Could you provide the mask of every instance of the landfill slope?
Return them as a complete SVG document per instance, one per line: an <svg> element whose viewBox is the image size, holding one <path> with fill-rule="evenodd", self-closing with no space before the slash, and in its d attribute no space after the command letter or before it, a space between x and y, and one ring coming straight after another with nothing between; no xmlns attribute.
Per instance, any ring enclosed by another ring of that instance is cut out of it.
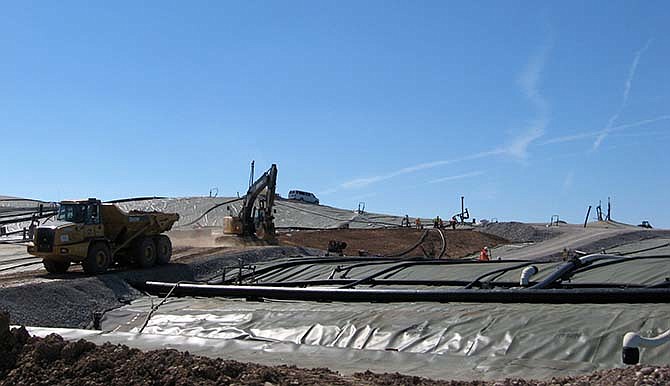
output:
<svg viewBox="0 0 670 386"><path fill-rule="evenodd" d="M565 224L549 227L543 224L530 224L514 222L507 223L492 223L477 229L479 231L496 235L510 240L512 244L494 248L492 252L494 258L509 259L560 260L564 249L582 251L586 253L594 253L613 248L621 245L646 239L661 238L670 236L670 231L654 229L644 229L639 227L613 222L598 222L590 223L586 226L574 224Z"/></svg>
<svg viewBox="0 0 670 386"><path fill-rule="evenodd" d="M347 245L343 253L349 255L356 255L360 251L364 251L371 255L381 256L394 254L408 249L420 240L424 231L411 228L398 228L394 229L342 229L320 230L295 230L288 232L283 232L278 235L279 242L284 245L292 245L326 249L331 240L344 241ZM491 247L507 243L507 241L494 235L468 230L454 230L448 229L442 231L446 242L446 252L443 257L450 258L459 258L479 251L486 246ZM442 239L437 231L430 231L421 246L428 256L436 256L440 252L442 245ZM422 256L421 250L417 248L412 253L418 256Z"/></svg>
<svg viewBox="0 0 670 386"><path fill-rule="evenodd" d="M398 216L365 212L360 213L355 210L349 210L278 198L275 202L275 224L277 228L333 229L342 228L360 228L367 229L400 226L403 218ZM153 210L180 213L180 219L175 225L175 229L206 227L223 227L223 216L239 214L242 201L234 197L187 197L133 201L116 204L123 210ZM412 224L415 218L411 217ZM424 224L427 219L423 219Z"/></svg>

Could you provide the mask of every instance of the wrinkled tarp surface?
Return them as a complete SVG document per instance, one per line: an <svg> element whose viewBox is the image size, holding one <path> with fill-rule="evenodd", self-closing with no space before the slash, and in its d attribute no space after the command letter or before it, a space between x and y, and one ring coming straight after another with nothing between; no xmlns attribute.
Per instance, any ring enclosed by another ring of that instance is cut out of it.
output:
<svg viewBox="0 0 670 386"><path fill-rule="evenodd" d="M416 261L417 265L407 266L400 270L389 271L389 267L412 264L406 261L377 261L373 259L363 262L321 262L319 258L303 258L290 260L285 259L255 264L255 270L260 273L253 276L253 282L261 283L335 279L360 279L384 271L388 271L377 279L416 280L446 280L471 281L486 273L505 268L510 268L509 272L487 276L480 281L487 282L492 279L491 284L495 286L495 282L511 282L518 283L523 269L519 262L502 262L481 263L474 261L465 264L461 261L457 264L440 264L441 260L429 265L422 261ZM570 283L579 284L592 283L634 285L651 285L662 283L670 274L670 257L660 259L643 259L626 261L618 264L608 265L576 274L570 279ZM540 281L553 273L564 262L551 262L549 263L532 263L540 270L531 280ZM278 267L292 261L300 261L302 264L261 273L265 268ZM660 252L648 251L637 254L632 254L627 257L655 254ZM412 285L411 288L440 288L436 286L426 286ZM610 262L606 260L592 264L595 266ZM375 288L384 288L383 284L375 284ZM361 284L356 287L361 288L369 285ZM393 288L401 288L403 285L394 285Z"/></svg>
<svg viewBox="0 0 670 386"><path fill-rule="evenodd" d="M433 378L458 379L499 379L507 376L539 378L547 377L557 374L575 374L593 371L596 367L588 363L536 360L492 357L425 354L403 352L372 350L353 350L340 348L265 341L212 339L187 336L142 334L69 329L43 328L31 327L27 329L32 334L44 337L51 333L56 333L69 340L85 339L100 344L107 342L122 344L144 350L163 349L175 349L205 356L271 365L294 365L305 368L310 368L327 366L331 369L347 374L364 371L369 369L378 373L393 372Z"/></svg>
<svg viewBox="0 0 670 386"><path fill-rule="evenodd" d="M194 337L217 341L253 341L256 347L272 347L276 344L289 345L291 353L316 352L329 359L323 363L316 358L298 365L325 366L347 370L348 365L330 355L332 348L339 348L338 355L359 359L378 371L397 371L386 363L371 364L369 351L392 352L401 355L405 368L420 369L428 365L430 375L448 379L454 376L497 378L519 374L521 365L527 377L543 377L620 366L622 336L628 331L638 331L646 335L655 335L670 328L670 309L666 304L594 305L471 304L451 303L360 304L293 302L252 302L218 299L180 298L168 300L149 320L143 333L165 337L164 341L157 340L155 344L161 346L178 337ZM129 305L105 314L102 321L103 331L137 333L153 304L158 300L154 298L142 298ZM643 363L664 364L670 362L670 354L666 346L642 350ZM281 358L291 364L293 354Z"/></svg>
<svg viewBox="0 0 670 386"><path fill-rule="evenodd" d="M428 362L432 376L447 378L457 374L467 377L497 378L518 375L523 367L524 377L543 377L620 366L622 335L633 330L649 337L670 329L670 307L666 304L544 304L448 303L326 303L266 300L262 302L208 298L168 299L148 320L144 333L169 337L195 337L204 339L263 342L273 347L277 344L292 345L291 355L306 350L328 356L334 347L345 351L347 357L358 357L363 364L371 351L392 352L406 360L405 368L419 369ZM370 260L365 265L359 261L322 263L320 258L297 258L256 264L256 271L288 262L300 262L300 265L254 276L257 283L299 281L340 277L345 272L348 279L359 279L399 263ZM643 259L605 266L578 274L570 280L574 283L657 284L670 275L669 259ZM519 263L504 262L412 266L382 278L437 280L471 280L484 273ZM145 297L129 305L106 313L101 324L105 331L138 333L157 298ZM664 364L670 362L670 352L664 347L643 350L643 363ZM555 271L563 262L535 264L541 269L532 280L540 280ZM633 246L622 246L626 253L664 245L657 240ZM518 282L522 268L516 268L498 277L495 281ZM344 371L349 367L330 357L331 362L309 361L316 366L332 367L336 362ZM393 285L394 288L422 288L418 286ZM382 371L396 371L378 363Z"/></svg>

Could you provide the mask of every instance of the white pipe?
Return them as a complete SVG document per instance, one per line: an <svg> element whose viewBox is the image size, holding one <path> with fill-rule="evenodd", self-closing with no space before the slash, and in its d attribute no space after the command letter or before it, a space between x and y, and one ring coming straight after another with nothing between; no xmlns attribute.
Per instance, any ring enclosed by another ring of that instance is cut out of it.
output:
<svg viewBox="0 0 670 386"><path fill-rule="evenodd" d="M524 268L521 273L519 283L522 286L528 286L530 282L530 278L534 275L539 271L537 267L535 266L531 266Z"/></svg>
<svg viewBox="0 0 670 386"><path fill-rule="evenodd" d="M626 364L635 364L639 363L639 347L654 347L659 346L667 342L670 342L670 329L655 337L648 338L640 336L640 334L635 332L630 332L625 334L623 340L623 352L622 350L623 362Z"/></svg>

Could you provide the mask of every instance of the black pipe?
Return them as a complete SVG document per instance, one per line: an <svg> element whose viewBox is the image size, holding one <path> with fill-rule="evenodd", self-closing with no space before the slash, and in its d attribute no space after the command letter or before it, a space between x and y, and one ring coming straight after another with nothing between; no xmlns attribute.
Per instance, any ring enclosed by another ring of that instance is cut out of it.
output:
<svg viewBox="0 0 670 386"><path fill-rule="evenodd" d="M617 264L624 263L636 260L651 259L670 259L670 255L652 255L648 256L636 256L625 258L609 261L604 262L599 264L586 266L578 269L573 272L573 274L577 274L591 270Z"/></svg>
<svg viewBox="0 0 670 386"><path fill-rule="evenodd" d="M469 289L473 287L474 285L478 283L484 278L497 273L503 273L507 272L511 270L519 269L535 263L536 262L528 262L510 267L507 267L487 272L479 276L467 284L464 288Z"/></svg>
<svg viewBox="0 0 670 386"><path fill-rule="evenodd" d="M586 228L587 226L588 221L590 213L592 207L593 206L589 205L585 219L584 224L584 226L582 227Z"/></svg>
<svg viewBox="0 0 670 386"><path fill-rule="evenodd" d="M30 221L34 219L39 219L49 217L50 217L57 212L54 209L53 211L49 211L45 212L42 216L37 215L31 215L31 216L15 218L7 220L3 219L4 220L0 220L0 225L14 224L17 223Z"/></svg>
<svg viewBox="0 0 670 386"><path fill-rule="evenodd" d="M411 279L375 279L366 284L373 286L431 286L454 287L461 287L473 283L467 280L433 280ZM255 286L278 287L298 287L321 286L338 286L348 284L355 281L355 279L314 279L312 280L283 281L261 282L254 284ZM657 288L670 286L670 281L652 286L648 286L636 284L622 283L576 283L562 284L560 289L589 288ZM504 288L519 287L519 282L499 281L489 283L498 288ZM472 287L479 288L483 287L483 283L475 283ZM531 286L538 282L529 282Z"/></svg>
<svg viewBox="0 0 670 386"><path fill-rule="evenodd" d="M390 273L383 278L388 279L402 270L406 268L418 265L464 264L497 263L502 263L519 262L519 260L498 260L482 262L474 260L457 260L453 259L447 260L434 259L432 260L428 260L410 261L406 263L401 263L378 272L376 272L355 282L341 288L352 288L356 285L361 284L366 284L382 274ZM487 272L486 276L493 273L500 272L501 270ZM501 269L503 270L514 269L514 266ZM525 266L534 262L530 262L524 261ZM396 270L393 269L395 266Z"/></svg>
<svg viewBox="0 0 670 386"><path fill-rule="evenodd" d="M371 265L381 263L385 260L387 263L400 262L416 262L416 265L427 265L434 264L438 265L459 264L475 264L479 265L488 264L522 263L528 261L522 260L495 260L480 262L475 260L455 259L434 259L412 258L405 258L401 259L395 258L373 257L311 257L309 258L297 259L271 265L267 267L256 270L255 276L263 275L269 272L304 264L334 264L350 262L370 262ZM241 276L243 280L250 278L254 275L251 274ZM230 280L222 281L219 283L231 283L236 280ZM216 283L213 279L211 282Z"/></svg>
<svg viewBox="0 0 670 386"><path fill-rule="evenodd" d="M307 258L290 259L281 263L273 264L269 266L259 269L255 272L255 276L259 276L277 270L289 268L300 265L307 264L327 264L353 262L369 262L382 263L382 261L390 262L399 261L407 261L407 259L386 258L374 257L311 257ZM250 278L252 274L242 275L242 280ZM237 279L230 279L232 280L221 281L220 283L233 282Z"/></svg>
<svg viewBox="0 0 670 386"><path fill-rule="evenodd" d="M186 224L180 224L181 227L189 226L194 224L201 220L203 217L215 209L224 205L243 200L243 198L235 198L215 205L211 207L194 220Z"/></svg>
<svg viewBox="0 0 670 386"><path fill-rule="evenodd" d="M336 221L348 223L357 223L372 224L385 225L391 227L400 228L401 226L396 223L390 223L381 221L367 220L356 220L355 218L349 219L342 219L330 216L320 213L297 207L283 202L277 201L276 205L289 207L295 210L316 215L321 217L330 219Z"/></svg>
<svg viewBox="0 0 670 386"><path fill-rule="evenodd" d="M141 197L137 197L118 199L106 201L103 203L113 203L111 204L130 202L143 201L168 199L170 197L156 196L145 196Z"/></svg>
<svg viewBox="0 0 670 386"><path fill-rule="evenodd" d="M174 288L173 296L224 297L258 299L266 298L284 300L354 302L441 302L512 303L646 303L670 303L670 288L605 289L591 289L569 290L564 289L516 290L431 290L348 289L298 288L246 286L233 286L198 284L180 284L175 287L175 283L153 282L146 282L138 287L142 290L156 294L164 294Z"/></svg>
<svg viewBox="0 0 670 386"><path fill-rule="evenodd" d="M428 234L429 230L425 230L422 234L417 242L409 248L406 249L400 252L395 253L388 255L385 256L387 257L399 257L404 255L410 252L418 247L423 243L426 238Z"/></svg>
<svg viewBox="0 0 670 386"><path fill-rule="evenodd" d="M583 264L579 259L575 258L570 260L564 264L558 267L554 272L544 279L539 283L529 287L529 289L536 290L541 289L545 289L549 287L559 280L563 278L582 266Z"/></svg>
<svg viewBox="0 0 670 386"><path fill-rule="evenodd" d="M440 230L439 228L437 229L439 233L441 238L442 244L441 250L437 258L440 259L443 257L446 252L447 246L446 242L446 238L444 235L441 228Z"/></svg>
<svg viewBox="0 0 670 386"><path fill-rule="evenodd" d="M342 286L341 289L346 289L353 288L357 285L361 284L365 284L374 279L382 275L389 273L395 274L403 269L417 265L427 265L454 264L458 264L455 262L464 262L461 260L433 260L429 262L425 261L410 261L401 263L394 265L373 273L356 281L346 285ZM384 278L388 278L393 275L389 275Z"/></svg>
<svg viewBox="0 0 670 386"><path fill-rule="evenodd" d="M362 267L369 267L375 265L381 265L393 263L388 261L381 261L379 262L374 262L360 263L354 264L347 266L341 266L337 272L342 272L340 278L346 279L352 269ZM409 259L397 259L400 261L405 261L414 260L417 258L413 258Z"/></svg>

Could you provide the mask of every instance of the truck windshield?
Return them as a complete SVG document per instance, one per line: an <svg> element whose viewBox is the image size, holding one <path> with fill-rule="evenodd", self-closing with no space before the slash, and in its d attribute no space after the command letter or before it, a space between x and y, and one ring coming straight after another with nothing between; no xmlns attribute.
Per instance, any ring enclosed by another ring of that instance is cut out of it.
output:
<svg viewBox="0 0 670 386"><path fill-rule="evenodd" d="M87 205L83 204L64 204L60 206L59 213L57 219L61 221L64 221L76 223L85 223Z"/></svg>

